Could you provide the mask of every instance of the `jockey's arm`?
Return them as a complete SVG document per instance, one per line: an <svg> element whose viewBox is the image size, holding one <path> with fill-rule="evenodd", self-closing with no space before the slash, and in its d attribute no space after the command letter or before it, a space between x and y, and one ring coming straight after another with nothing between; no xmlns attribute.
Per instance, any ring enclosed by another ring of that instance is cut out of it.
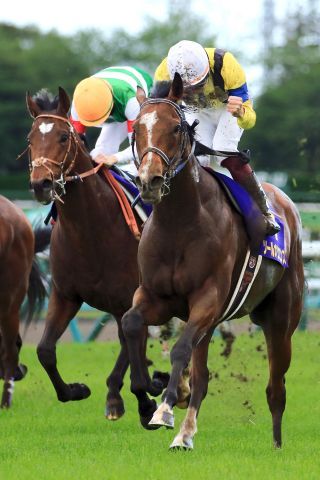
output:
<svg viewBox="0 0 320 480"><path fill-rule="evenodd" d="M250 129L255 125L256 119L256 114L253 108L252 102L249 96L244 70L235 58L230 52L226 52L223 61L223 66L221 72L225 82L225 88L227 91L229 96L227 108L228 111L237 118L238 124L242 129Z"/></svg>
<svg viewBox="0 0 320 480"><path fill-rule="evenodd" d="M107 166L111 166L116 163L120 161L122 163L128 163L132 161L133 157L131 143L132 136L133 130L133 124L140 110L140 107L136 97L132 97L127 103L125 110L126 123L127 135L129 142L129 146L125 149L121 151L118 151L120 145L125 138L122 139L117 145L113 144L114 153L107 153L110 149L112 140L108 137L110 136L101 134L99 144L99 152L96 147L91 153L93 159L98 162L104 162Z"/></svg>

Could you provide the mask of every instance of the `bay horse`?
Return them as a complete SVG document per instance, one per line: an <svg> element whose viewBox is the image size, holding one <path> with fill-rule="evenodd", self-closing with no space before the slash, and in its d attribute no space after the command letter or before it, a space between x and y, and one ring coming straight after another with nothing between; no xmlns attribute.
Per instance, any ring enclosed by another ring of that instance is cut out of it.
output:
<svg viewBox="0 0 320 480"><path fill-rule="evenodd" d="M56 344L84 302L99 310L111 313L117 321L121 349L113 369L107 380L106 417L111 420L116 420L124 414L124 404L120 393L123 383L123 378L129 365L127 349L121 326L121 318L131 305L133 295L138 285L137 251L138 239L131 233L125 220L116 196L112 188L93 165L90 155L68 118L70 100L64 89L60 87L58 96L54 98L45 90L40 91L34 98L27 93L26 99L29 112L34 119L33 124L28 136L30 163L30 180L36 199L45 205L54 200L58 211L57 220L53 228L50 252L50 262L52 277L52 285L44 333L37 348L38 358L48 375L55 389L59 401L64 402L85 399L91 394L90 389L83 383L65 383L57 369ZM149 380L148 391L157 396L164 388L159 380ZM146 328L144 344L145 351L147 332Z"/></svg>
<svg viewBox="0 0 320 480"><path fill-rule="evenodd" d="M41 310L46 296L46 292L35 254L44 250L50 242L50 233L44 229L36 229L34 233L32 227L22 210L6 198L0 195L0 377L4 383L0 408L9 408L12 404L14 385L14 380L21 380L27 372L26 366L18 363L22 342L19 331L21 312L21 306L27 294L27 307L25 314L26 328L37 313Z"/></svg>
<svg viewBox="0 0 320 480"><path fill-rule="evenodd" d="M140 411L150 411L150 426L174 428L173 408L177 401L177 385L182 372L191 360L191 395L185 419L171 445L171 449L192 449L200 405L207 393L209 372L207 366L208 348L211 337L233 295L247 251L249 240L242 218L232 205L220 183L206 170L198 165L193 153L194 128L187 125L182 108L178 104L183 95L183 85L180 76L176 74L171 84L159 83L148 100L141 91L137 96L142 108L134 124L138 174L137 183L143 200L153 205L153 213L145 224L138 250L138 261L140 273L140 285L134 294L132 307L123 317L122 324L129 352L131 372L131 391L136 395ZM276 212L284 220L284 234L289 264L288 269L274 261L263 258L259 272L243 305L232 318L239 318L249 313L252 322L261 327L264 333L268 350L270 374L266 394L272 418L274 446L281 447L281 424L286 401L285 378L291 359L291 337L298 324L302 308L304 277L301 249L301 224L298 212L291 200L275 186L264 184L267 195ZM171 352L172 369L170 379L159 407L148 397L141 353L141 333L146 325L160 325L173 316L186 320L186 326Z"/></svg>

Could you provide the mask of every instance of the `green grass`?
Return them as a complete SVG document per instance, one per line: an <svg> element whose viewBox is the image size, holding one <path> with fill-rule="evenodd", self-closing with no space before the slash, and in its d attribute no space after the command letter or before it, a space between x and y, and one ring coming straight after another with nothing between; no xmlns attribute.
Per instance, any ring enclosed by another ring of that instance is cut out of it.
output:
<svg viewBox="0 0 320 480"><path fill-rule="evenodd" d="M0 480L121 479L155 480L160 479L229 479L311 480L320 478L319 450L320 446L320 387L319 366L320 338L317 333L297 332L294 337L293 360L287 378L287 407L283 424L284 448L280 451L273 450L271 436L271 420L265 397L265 390L268 374L264 341L259 331L251 337L245 333L237 338L231 357L227 360L220 356L221 342L217 336L211 347L209 364L213 377L209 385L209 392L201 408L194 452L169 452L168 448L184 415L184 411L176 410L176 430L145 431L139 426L136 403L128 388L128 377L123 392L126 404L126 414L119 422L111 423L104 419L105 378L111 367L118 348L117 344L60 344L57 350L61 372L67 381L80 381L89 384L92 396L84 401L65 404L59 403L46 375L37 361L34 346L23 346L21 360L29 366L29 373L25 380L16 384L14 403L11 411L0 411ZM154 368L167 370L168 360L161 357L158 344L154 342L148 349L149 357L154 360Z"/></svg>

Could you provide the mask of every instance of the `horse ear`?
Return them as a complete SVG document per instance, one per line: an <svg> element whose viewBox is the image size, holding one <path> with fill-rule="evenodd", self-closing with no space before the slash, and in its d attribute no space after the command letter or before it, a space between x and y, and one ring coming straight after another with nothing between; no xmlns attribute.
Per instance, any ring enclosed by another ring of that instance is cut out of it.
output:
<svg viewBox="0 0 320 480"><path fill-rule="evenodd" d="M27 108L31 117L34 118L35 118L40 114L41 110L39 106L37 104L33 99L28 90L26 93L26 102Z"/></svg>
<svg viewBox="0 0 320 480"><path fill-rule="evenodd" d="M175 102L179 101L182 97L183 93L183 84L182 79L179 73L177 72L176 72L173 79L169 93L168 98L173 101Z"/></svg>
<svg viewBox="0 0 320 480"><path fill-rule="evenodd" d="M70 108L70 99L68 95L65 90L61 87L59 85L59 101L57 111L58 114L67 116L67 114Z"/></svg>
<svg viewBox="0 0 320 480"><path fill-rule="evenodd" d="M144 91L141 87L138 86L137 89L136 97L140 105L146 100L146 95Z"/></svg>

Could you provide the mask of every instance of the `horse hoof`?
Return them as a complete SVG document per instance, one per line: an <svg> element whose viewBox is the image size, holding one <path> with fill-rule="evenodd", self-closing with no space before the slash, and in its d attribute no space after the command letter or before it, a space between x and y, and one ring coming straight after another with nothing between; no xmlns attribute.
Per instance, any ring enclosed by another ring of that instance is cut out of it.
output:
<svg viewBox="0 0 320 480"><path fill-rule="evenodd" d="M166 388L170 379L170 374L166 372L163 372L155 370L153 373L152 380L152 384L154 381L158 381L162 383L163 387L163 389Z"/></svg>
<svg viewBox="0 0 320 480"><path fill-rule="evenodd" d="M3 409L8 409L10 408L12 404L12 400L11 398L9 399L5 399L3 398L1 402L0 408Z"/></svg>
<svg viewBox="0 0 320 480"><path fill-rule="evenodd" d="M17 381L19 381L23 379L26 375L28 370L27 366L23 364L19 364L16 369L14 376L14 380Z"/></svg>
<svg viewBox="0 0 320 480"><path fill-rule="evenodd" d="M154 397L156 397L160 395L163 392L164 388L163 384L162 384L161 380L155 379L153 380L152 380L151 384L148 390L148 393Z"/></svg>
<svg viewBox="0 0 320 480"><path fill-rule="evenodd" d="M167 373L158 371L154 371L150 387L148 390L149 394L155 397L160 395L167 386L170 378L170 375Z"/></svg>
<svg viewBox="0 0 320 480"><path fill-rule="evenodd" d="M140 419L141 423L146 430L150 430L150 431L154 430L158 430L160 427L160 425L153 425L149 423L151 422L148 422L148 419L146 419L144 425L142 422L141 416Z"/></svg>
<svg viewBox="0 0 320 480"><path fill-rule="evenodd" d="M125 411L124 404L122 400L121 401L113 402L111 401L107 403L105 415L107 419L111 421L115 421L119 419L124 415Z"/></svg>
<svg viewBox="0 0 320 480"><path fill-rule="evenodd" d="M65 392L60 393L56 396L58 396L58 400L62 402L75 401L81 400L87 398L91 395L91 391L90 390L85 384L74 383L72 384L67 384L68 390Z"/></svg>
<svg viewBox="0 0 320 480"><path fill-rule="evenodd" d="M154 400L150 400L150 402L147 408L142 411L139 408L140 422L141 424L145 429L150 430L154 430L159 428L161 426L155 425L150 425L149 423L151 420L155 411L157 410L157 405L155 401Z"/></svg>
<svg viewBox="0 0 320 480"><path fill-rule="evenodd" d="M84 384L75 383L73 384L69 384L69 385L71 392L71 400L80 400L88 398L91 394L91 392L89 388Z"/></svg>
<svg viewBox="0 0 320 480"><path fill-rule="evenodd" d="M169 448L170 451L192 451L193 449L193 441L191 437L177 435L173 441Z"/></svg>
<svg viewBox="0 0 320 480"><path fill-rule="evenodd" d="M4 392L2 396L0 407L2 409L8 409L11 407L12 403L12 394L8 393L9 392Z"/></svg>
<svg viewBox="0 0 320 480"><path fill-rule="evenodd" d="M158 409L154 414L152 418L149 423L149 426L157 426L159 427L164 426L168 429L173 429L174 427L174 416L172 410L170 411L166 411L160 410Z"/></svg>

